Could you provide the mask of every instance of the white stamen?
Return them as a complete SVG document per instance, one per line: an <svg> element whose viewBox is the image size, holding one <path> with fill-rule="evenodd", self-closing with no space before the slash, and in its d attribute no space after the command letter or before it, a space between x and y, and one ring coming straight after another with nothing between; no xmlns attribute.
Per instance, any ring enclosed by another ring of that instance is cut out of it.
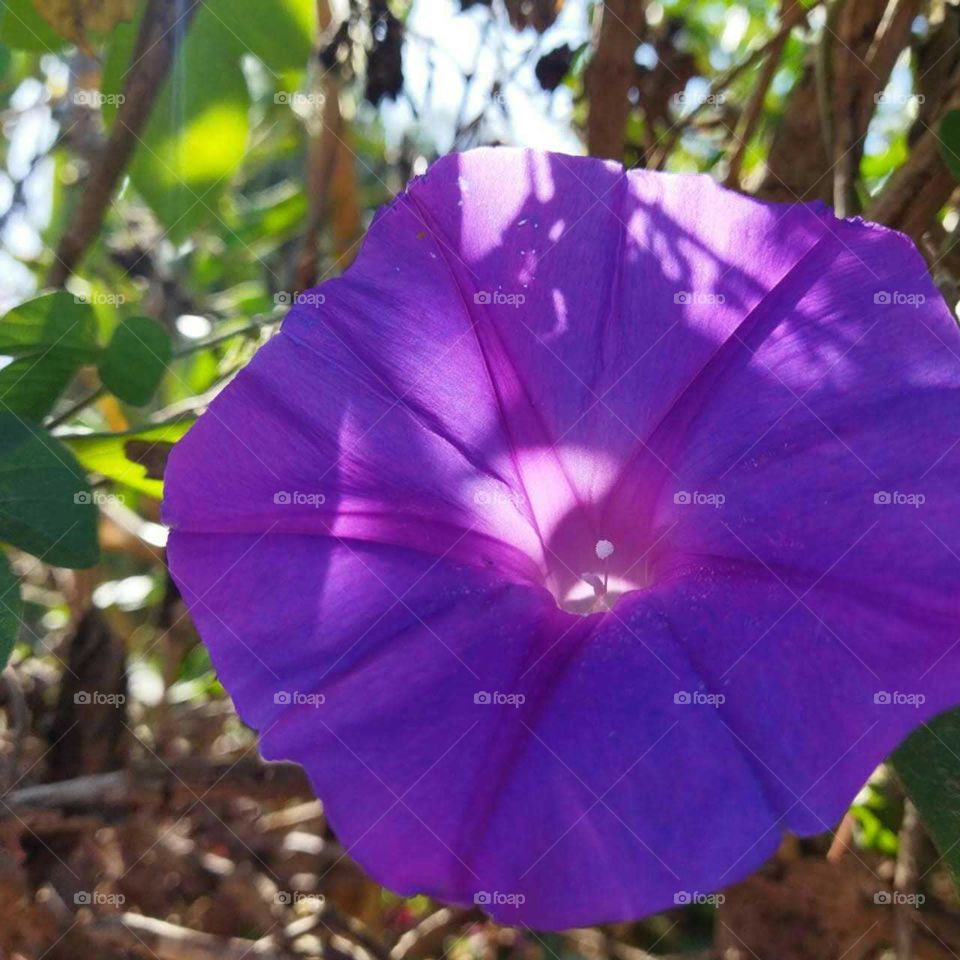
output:
<svg viewBox="0 0 960 960"><path fill-rule="evenodd" d="M593 588L596 597L601 597L606 593L606 588L603 579L596 574L586 573L580 577Z"/></svg>
<svg viewBox="0 0 960 960"><path fill-rule="evenodd" d="M612 542L605 539L601 539L596 543L595 550L597 557L602 560L605 560L614 553L614 546Z"/></svg>

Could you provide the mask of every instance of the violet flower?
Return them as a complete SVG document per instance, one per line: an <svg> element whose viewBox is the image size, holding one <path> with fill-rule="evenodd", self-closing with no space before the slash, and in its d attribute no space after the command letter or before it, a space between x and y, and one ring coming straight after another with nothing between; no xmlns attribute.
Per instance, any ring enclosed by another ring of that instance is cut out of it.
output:
<svg viewBox="0 0 960 960"><path fill-rule="evenodd" d="M919 723L960 700L960 495L960 336L913 245L903 235L859 221L838 220L823 206L765 204L720 188L705 176L625 172L610 162L510 149L485 149L444 158L376 218L358 261L342 276L299 298L282 327L176 448L167 468L170 566L242 718L260 733L263 756L303 763L339 837L372 876L398 892L481 906L499 921L555 929L636 917L705 895L748 874L773 853L784 830L810 835L833 827L874 767Z"/></svg>

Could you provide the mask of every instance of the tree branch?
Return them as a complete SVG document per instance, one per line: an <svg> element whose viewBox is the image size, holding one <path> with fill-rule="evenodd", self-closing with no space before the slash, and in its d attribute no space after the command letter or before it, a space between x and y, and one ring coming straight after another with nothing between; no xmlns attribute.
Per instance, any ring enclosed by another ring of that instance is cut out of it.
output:
<svg viewBox="0 0 960 960"><path fill-rule="evenodd" d="M626 126L631 107L629 92L636 75L634 55L642 39L645 27L645 4L639 0L605 0L600 11L600 20L596 31L595 52L586 72L585 83L589 99L589 112L587 120L587 144L590 155L623 161Z"/></svg>
<svg viewBox="0 0 960 960"><path fill-rule="evenodd" d="M789 201L820 199L831 203L839 196L842 206L855 206L855 183L867 127L874 108L873 92L886 84L888 76L879 71L883 64L896 62L889 59L896 35L902 49L910 35L889 33L882 58L873 46L887 9L887 0L844 0L831 6L817 54L817 64L808 64L791 95L784 115L777 127L767 155L767 173L756 194L763 199ZM858 111L857 91L869 89L869 110L862 116ZM873 48L874 65L870 66L865 61Z"/></svg>
<svg viewBox="0 0 960 960"><path fill-rule="evenodd" d="M86 182L82 197L58 246L47 280L50 286L61 287L75 270L99 232L111 200L149 119L153 106L167 76L178 45L202 0L187 0L183 6L162 0L148 0L123 91L124 100L120 104L106 143Z"/></svg>
<svg viewBox="0 0 960 960"><path fill-rule="evenodd" d="M957 184L941 157L936 127L940 120L936 117L933 126L927 128L914 145L906 161L894 172L878 195L874 197L865 214L867 218L905 232L916 241L920 240L933 218L949 199ZM944 106L944 111L960 108L960 96L955 96ZM960 78L953 77L954 84Z"/></svg>
<svg viewBox="0 0 960 960"><path fill-rule="evenodd" d="M99 919L85 930L91 940L135 949L146 949L159 960L292 960L293 955L278 949L271 938L257 941L231 937L227 938L196 931L161 920L132 913L125 913Z"/></svg>
<svg viewBox="0 0 960 960"><path fill-rule="evenodd" d="M672 153L677 143L694 119L701 114L718 94L730 87L738 78L767 56L775 48L786 41L794 25L781 25L776 33L750 51L741 61L718 76L711 82L706 96L663 134L649 164L651 169L661 170ZM822 4L826 0L813 0L808 7L804 8L799 22L803 22L812 10Z"/></svg>
<svg viewBox="0 0 960 960"><path fill-rule="evenodd" d="M170 765L154 761L136 762L122 770L85 776L14 790L0 797L0 819L16 815L22 817L31 812L68 809L72 812L101 812L105 806L121 807L142 804L193 802L199 795L210 801L219 797L245 796L280 797L311 796L312 792L301 767L288 763L265 763L258 760L244 760L240 762L221 764L198 761L183 761Z"/></svg>
<svg viewBox="0 0 960 960"><path fill-rule="evenodd" d="M782 26L773 39L768 48L758 78L738 123L734 136L735 146L728 162L728 169L725 181L729 186L736 187L739 183L742 164L748 146L761 116L766 95L777 71L783 51L792 29L805 18L807 11L797 0L784 0L781 16Z"/></svg>

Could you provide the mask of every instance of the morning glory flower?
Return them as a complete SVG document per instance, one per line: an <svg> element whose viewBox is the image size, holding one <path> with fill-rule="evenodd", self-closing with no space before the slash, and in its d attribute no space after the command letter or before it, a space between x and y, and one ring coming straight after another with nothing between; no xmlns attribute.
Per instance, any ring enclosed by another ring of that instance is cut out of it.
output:
<svg viewBox="0 0 960 960"><path fill-rule="evenodd" d="M960 701L960 336L909 239L816 205L769 205L722 189L705 176L629 171L599 160L500 148L444 157L377 216L353 267L295 302L282 327L176 447L167 466L169 565L241 717L259 732L263 756L303 763L339 837L372 876L397 892L480 906L499 921L550 929L629 919L700 898L750 873L774 852L784 831L812 834L832 829L872 770L916 725Z"/></svg>

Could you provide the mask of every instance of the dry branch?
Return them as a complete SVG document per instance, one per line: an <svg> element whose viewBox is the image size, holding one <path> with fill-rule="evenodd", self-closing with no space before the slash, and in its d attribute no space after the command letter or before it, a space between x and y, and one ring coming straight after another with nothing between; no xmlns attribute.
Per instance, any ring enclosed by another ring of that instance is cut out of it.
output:
<svg viewBox="0 0 960 960"><path fill-rule="evenodd" d="M141 24L130 67L123 88L123 96L108 138L92 168L80 201L60 241L47 280L51 287L63 286L98 235L111 200L149 119L153 106L167 76L177 47L202 0L188 0L183 4L170 3L165 0L149 0Z"/></svg>
<svg viewBox="0 0 960 960"><path fill-rule="evenodd" d="M168 765L158 761L134 762L127 769L19 789L0 797L0 819L15 816L22 818L32 813L55 810L96 813L106 807L148 806L163 803L171 805L195 803L200 796L206 802L238 796L289 798L309 796L312 792L301 767L288 763L267 763L257 760L245 760L231 764L190 760Z"/></svg>
<svg viewBox="0 0 960 960"><path fill-rule="evenodd" d="M783 51L792 29L803 20L807 12L797 0L787 0L782 6L781 26L765 53L765 58L759 72L758 78L735 130L733 151L729 159L726 180L727 184L734 187L738 185L743 160L747 149L759 122L767 93L777 71Z"/></svg>
<svg viewBox="0 0 960 960"><path fill-rule="evenodd" d="M718 95L727 89L746 72L786 41L795 24L782 24L775 34L749 52L741 61L714 79L710 84L706 96L665 133L653 154L649 165L653 169L662 169L683 134ZM813 9L821 5L826 0L812 0L809 6L803 8L803 15L797 23L803 22Z"/></svg>
<svg viewBox="0 0 960 960"><path fill-rule="evenodd" d="M896 57L894 35L902 50L910 35L890 33L883 45L883 57L874 49L875 63L868 67L866 63L887 11L887 0L846 0L831 7L815 63L808 64L790 97L785 114L776 129L767 155L767 172L757 192L763 199L790 201L820 199L831 203L838 195L845 204L853 204L854 173L859 167L866 127L872 112L874 92L886 85L888 77L880 71L888 62L891 69ZM865 91L871 109L865 120L859 112L861 90Z"/></svg>
<svg viewBox="0 0 960 960"><path fill-rule="evenodd" d="M867 218L905 232L916 241L920 240L936 215L949 199L958 184L942 160L936 129L937 117L933 127L928 128L914 145L906 161L891 176L888 182L867 208L866 213ZM946 109L960 109L960 96L956 96L946 104ZM954 76L954 84L960 79Z"/></svg>
<svg viewBox="0 0 960 960"><path fill-rule="evenodd" d="M132 949L138 952L145 949L158 960L292 960L292 954L278 950L270 939L259 941L237 938L220 937L192 930L164 921L131 913L126 913L99 919L84 931L91 939Z"/></svg>
<svg viewBox="0 0 960 960"><path fill-rule="evenodd" d="M629 92L636 75L634 55L642 39L645 26L645 5L639 0L606 0L600 11L593 58L586 71L585 84L589 97L590 108L587 123L587 142L589 153L594 156L618 160L623 160L626 127L631 107Z"/></svg>
<svg viewBox="0 0 960 960"><path fill-rule="evenodd" d="M917 861L922 833L922 829L916 807L909 799L905 797L903 814L899 837L898 850L894 882L894 889L899 898L894 906L895 914L896 960L910 960L913 954L916 909L913 898L916 894L919 870Z"/></svg>
<svg viewBox="0 0 960 960"><path fill-rule="evenodd" d="M448 907L440 909L430 914L412 929L403 934L391 950L388 960L415 960L427 956L438 956L443 953L442 942L445 937L464 923L474 912L463 908Z"/></svg>

